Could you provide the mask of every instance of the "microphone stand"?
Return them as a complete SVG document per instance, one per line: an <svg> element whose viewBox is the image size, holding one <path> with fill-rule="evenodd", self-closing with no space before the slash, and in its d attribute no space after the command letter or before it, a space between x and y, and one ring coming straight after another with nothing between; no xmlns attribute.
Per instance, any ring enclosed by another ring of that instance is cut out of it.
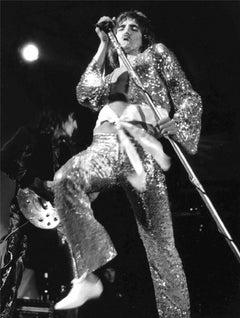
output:
<svg viewBox="0 0 240 318"><path fill-rule="evenodd" d="M217 225L218 231L222 234L240 264L240 253L236 245L217 212L208 196L207 195L203 187L190 166L176 142L169 137L165 137L169 141L176 153L188 174L190 181L196 189L201 197L212 216ZM159 120L163 119L153 103L151 98L144 88L139 77L133 68L131 64L127 58L125 53L121 47L113 31L113 24L107 24L104 29L102 25L101 29L106 32L113 46L116 50L119 56L126 67L129 73L132 77L135 83L144 93L145 98L148 103Z"/></svg>

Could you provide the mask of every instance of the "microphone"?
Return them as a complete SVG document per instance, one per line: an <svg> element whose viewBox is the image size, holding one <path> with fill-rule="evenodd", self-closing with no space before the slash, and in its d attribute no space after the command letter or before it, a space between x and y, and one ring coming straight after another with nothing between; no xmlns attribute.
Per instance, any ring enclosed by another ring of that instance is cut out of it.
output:
<svg viewBox="0 0 240 318"><path fill-rule="evenodd" d="M115 23L111 20L107 21L103 21L99 23L95 24L95 27L97 27L101 30L107 33L113 30L114 26L115 28Z"/></svg>

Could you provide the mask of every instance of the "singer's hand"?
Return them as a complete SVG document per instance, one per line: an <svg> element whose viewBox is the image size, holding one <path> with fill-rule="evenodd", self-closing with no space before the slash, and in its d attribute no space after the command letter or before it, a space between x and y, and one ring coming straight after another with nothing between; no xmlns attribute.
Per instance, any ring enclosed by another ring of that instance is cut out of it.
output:
<svg viewBox="0 0 240 318"><path fill-rule="evenodd" d="M169 119L171 118L167 117L159 121L156 127L157 131L159 135L159 137L164 136L175 135L177 132L177 128L174 119Z"/></svg>
<svg viewBox="0 0 240 318"><path fill-rule="evenodd" d="M100 30L100 28L98 27L96 27L95 30L97 34L100 39L100 41L106 45L107 44L108 46L109 42L109 39L107 35L104 31ZM104 17L101 17L97 23L97 25L100 24L104 22L109 22L107 21L111 22L115 20L115 18L111 19L111 18L107 16L102 16Z"/></svg>

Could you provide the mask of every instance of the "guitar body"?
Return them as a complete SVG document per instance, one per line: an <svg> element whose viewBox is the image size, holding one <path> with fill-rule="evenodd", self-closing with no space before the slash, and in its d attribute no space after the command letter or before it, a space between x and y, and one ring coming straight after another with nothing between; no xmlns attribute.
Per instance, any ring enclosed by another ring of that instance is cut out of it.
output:
<svg viewBox="0 0 240 318"><path fill-rule="evenodd" d="M25 218L31 222L35 226L42 229L53 229L58 226L60 222L59 217L56 210L49 201L44 201L44 204L41 203L42 200L40 196L38 195L32 190L28 188L23 189L19 189L17 193L17 198L19 207Z"/></svg>

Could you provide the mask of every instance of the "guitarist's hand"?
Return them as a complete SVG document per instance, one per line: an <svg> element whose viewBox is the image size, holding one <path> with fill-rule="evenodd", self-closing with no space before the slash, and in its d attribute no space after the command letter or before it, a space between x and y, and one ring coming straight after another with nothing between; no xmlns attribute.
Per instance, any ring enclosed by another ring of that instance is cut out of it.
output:
<svg viewBox="0 0 240 318"><path fill-rule="evenodd" d="M53 192L49 186L47 186L48 183L38 178L35 178L34 181L29 187L31 189L37 194L40 196L39 200L44 209L48 208L47 207L47 201L51 202L52 204L54 200L54 196Z"/></svg>
<svg viewBox="0 0 240 318"><path fill-rule="evenodd" d="M49 201L47 201L43 198L39 196L38 199L40 203L45 210L47 210L48 206L47 202Z"/></svg>

